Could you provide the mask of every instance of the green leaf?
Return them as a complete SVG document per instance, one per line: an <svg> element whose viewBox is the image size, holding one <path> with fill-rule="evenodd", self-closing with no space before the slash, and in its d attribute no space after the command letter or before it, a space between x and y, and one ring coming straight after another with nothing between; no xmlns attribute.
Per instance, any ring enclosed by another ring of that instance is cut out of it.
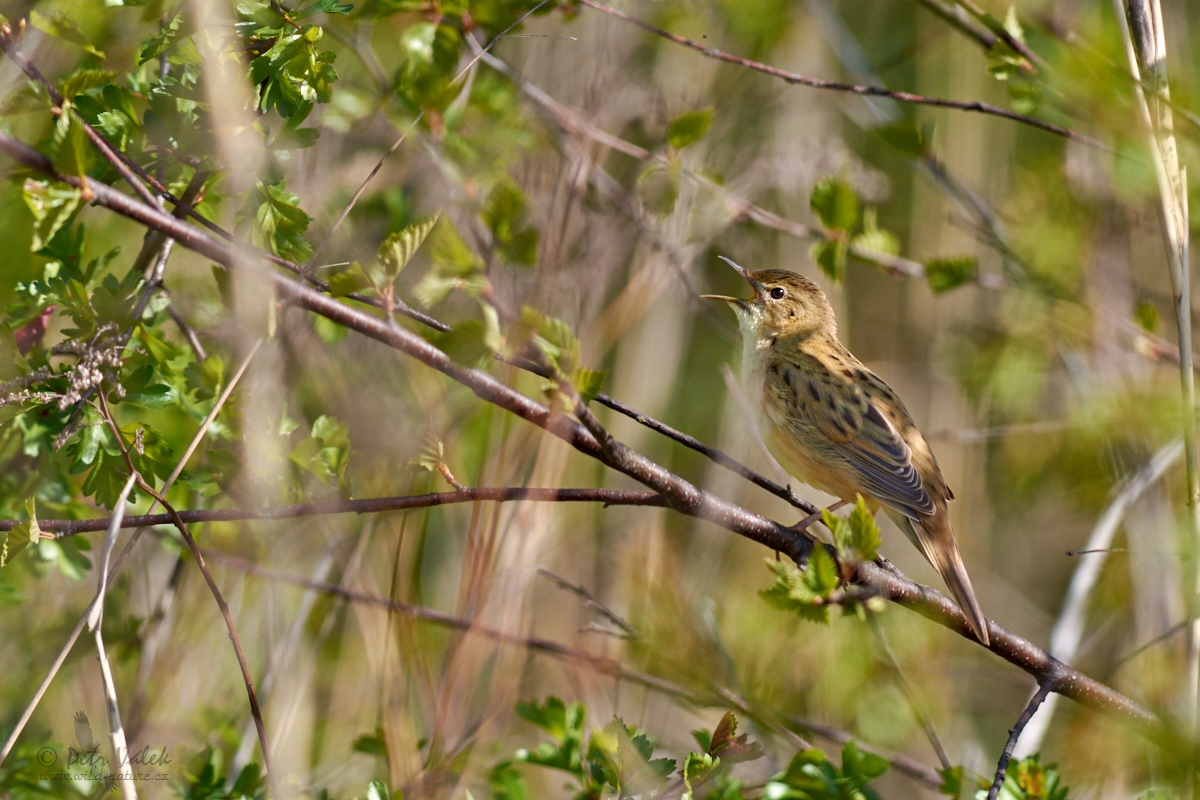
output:
<svg viewBox="0 0 1200 800"><path fill-rule="evenodd" d="M878 550L881 544L881 536L873 515L868 508L863 498L859 495L855 506L848 519L836 517L827 510L822 510L822 521L831 530L839 558L847 562L874 561L878 555Z"/></svg>
<svg viewBox="0 0 1200 800"><path fill-rule="evenodd" d="M61 113L56 121L52 141L52 159L55 169L60 173L71 176L85 177L92 164L93 152L85 130L84 124L74 112L72 104L64 99Z"/></svg>
<svg viewBox="0 0 1200 800"><path fill-rule="evenodd" d="M826 275L835 281L840 282L844 276L848 249L845 239L839 237L828 240L815 241L810 250L810 256Z"/></svg>
<svg viewBox="0 0 1200 800"><path fill-rule="evenodd" d="M900 250L900 243L898 238L888 230L873 228L865 231L853 237L850 243L855 247L863 250L872 251L892 256L898 255Z"/></svg>
<svg viewBox="0 0 1200 800"><path fill-rule="evenodd" d="M36 500L33 496L26 498L25 505L29 519L14 526L7 532L3 544L0 548L0 568L7 566L25 547L31 544L36 546L41 540L41 534L36 515Z"/></svg>
<svg viewBox="0 0 1200 800"><path fill-rule="evenodd" d="M1146 300L1143 299L1138 301L1135 309L1134 317L1138 326L1149 333L1154 333L1158 327L1159 314L1156 306Z"/></svg>
<svg viewBox="0 0 1200 800"><path fill-rule="evenodd" d="M75 96L82 93L111 83L118 73L111 71L84 67L77 69L62 79L59 84L60 93L68 100L74 100Z"/></svg>
<svg viewBox="0 0 1200 800"><path fill-rule="evenodd" d="M666 128L666 134L669 144L676 150L682 149L702 139L710 130L713 119L713 108L702 109L686 112L673 119Z"/></svg>
<svg viewBox="0 0 1200 800"><path fill-rule="evenodd" d="M837 565L822 546L814 547L803 572L786 562L767 560L767 567L777 575L775 584L759 593L768 604L778 609L795 613L807 620L823 623L829 623L829 607L822 603L826 595L838 586Z"/></svg>
<svg viewBox="0 0 1200 800"><path fill-rule="evenodd" d="M268 249L274 254L297 263L304 263L312 255L312 246L302 237L312 220L299 206L299 198L287 190L285 184L281 181L274 184L256 183L248 195L245 203L237 214L238 232L244 235L248 232L252 234L252 243L257 247Z"/></svg>
<svg viewBox="0 0 1200 800"><path fill-rule="evenodd" d="M342 297L371 287L375 284L359 262L353 261L349 268L330 277L328 281L330 294L336 297Z"/></svg>
<svg viewBox="0 0 1200 800"><path fill-rule="evenodd" d="M366 794L366 800L390 800L391 793L386 784L381 781L372 781L368 786Z"/></svg>
<svg viewBox="0 0 1200 800"><path fill-rule="evenodd" d="M485 368L490 361L493 351L487 340L487 330L484 321L476 319L468 319L455 324L448 332L431 332L426 336L429 341L448 355L456 363L473 368Z"/></svg>
<svg viewBox="0 0 1200 800"><path fill-rule="evenodd" d="M40 13L36 10L30 10L29 15L29 21L31 25L52 36L79 46L87 52L101 59L105 59L105 54L96 48L91 42L91 38L80 29L77 24L61 12Z"/></svg>
<svg viewBox="0 0 1200 800"><path fill-rule="evenodd" d="M933 291L940 294L961 286L974 280L978 271L978 259L973 256L935 258L925 262L926 274L927 279Z"/></svg>
<svg viewBox="0 0 1200 800"><path fill-rule="evenodd" d="M526 196L515 183L506 178L496 183L484 204L482 211L482 218L492 232L497 251L507 262L531 265L536 261L538 235L536 230L525 225L528 203Z"/></svg>
<svg viewBox="0 0 1200 800"><path fill-rule="evenodd" d="M572 375L572 384L584 403L590 403L601 392L607 372L578 367Z"/></svg>
<svg viewBox="0 0 1200 800"><path fill-rule="evenodd" d="M878 755L862 751L854 741L850 740L844 745L842 753L842 773L857 789L862 787L886 773L889 767L888 760Z"/></svg>
<svg viewBox="0 0 1200 800"><path fill-rule="evenodd" d="M1040 765L1038 753L1028 757L1011 762L998 796L999 800L1066 800L1069 792L1068 787L1064 785L1055 765ZM982 788L975 798L986 797L986 793Z"/></svg>
<svg viewBox="0 0 1200 800"><path fill-rule="evenodd" d="M353 742L352 749L356 752L387 759L387 747L385 734L382 728L377 728L373 734L365 734L359 737Z"/></svg>
<svg viewBox="0 0 1200 800"><path fill-rule="evenodd" d="M872 128L871 132L887 144L906 156L912 158L922 157L928 151L932 137L932 125L918 125L914 122L904 119L900 119L889 123Z"/></svg>
<svg viewBox="0 0 1200 800"><path fill-rule="evenodd" d="M531 800L527 785L524 778L511 761L502 761L494 766L489 774L489 784L495 800Z"/></svg>
<svg viewBox="0 0 1200 800"><path fill-rule="evenodd" d="M810 206L817 214L826 228L836 231L852 231L858 226L861 210L859 198L853 189L845 182L839 179L829 178L820 181L815 185L810 196Z"/></svg>
<svg viewBox="0 0 1200 800"><path fill-rule="evenodd" d="M31 250L35 252L42 250L55 235L69 220L77 208L81 199L81 190L66 184L26 179L23 185L23 198L35 221L31 246Z"/></svg>
<svg viewBox="0 0 1200 800"><path fill-rule="evenodd" d="M348 3L342 3L337 0L316 0L312 4L293 12L292 16L298 20L316 13L349 14L353 9L353 5Z"/></svg>
<svg viewBox="0 0 1200 800"><path fill-rule="evenodd" d="M379 249L378 257L390 282L394 280L420 247L440 217L440 211L428 219L411 224L387 237Z"/></svg>
<svg viewBox="0 0 1200 800"><path fill-rule="evenodd" d="M998 81L1007 81L1012 77L1019 74L1027 63L1024 58L1001 39L997 39L993 45L989 48L986 54L986 71Z"/></svg>

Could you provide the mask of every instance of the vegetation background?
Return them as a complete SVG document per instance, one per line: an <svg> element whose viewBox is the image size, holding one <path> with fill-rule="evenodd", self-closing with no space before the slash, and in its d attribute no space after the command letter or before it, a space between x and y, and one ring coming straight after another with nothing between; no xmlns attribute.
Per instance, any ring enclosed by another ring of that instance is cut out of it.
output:
<svg viewBox="0 0 1200 800"><path fill-rule="evenodd" d="M585 2L367 0L284 2L6 0L8 59L0 61L1 129L50 156L58 172L129 189L87 139L86 122L179 197L191 188L198 212L252 245L311 269L341 298L358 291L382 315L533 397L563 405L566 389L489 357L532 345L587 396L602 391L788 484L755 437L735 391L741 342L731 314L697 295L747 291L719 254L752 268L786 267L819 280L837 310L843 342L902 395L954 488L953 522L985 613L1044 648L1057 624L1071 663L1181 726L1188 722L1186 625L1195 569L1181 447L1179 355L1157 180L1124 45L1122 7L1096 2L969 3L839 0L619 2L619 10L681 37L797 74L1000 107L1069 130L1070 137L997 115L804 86L690 49ZM191 525L232 615L261 706L280 796L560 797L608 794L713 797L932 797L986 788L1010 729L1035 687L1031 676L909 609L856 605L822 625L764 602L770 549L666 508L518 501ZM6 306L0 367L0 515L13 521L108 517L133 465L160 490L213 407L220 410L166 496L177 509L230 509L454 491L455 486L643 488L424 366L302 309L274 302L262 283L155 240L139 262L145 229L9 160L11 180L0 185L0 301ZM193 558L169 523L141 534L108 591L102 628L130 751L167 749L166 780L138 782L143 797L262 797L261 750L225 623ZM0 576L0 731L8 738L94 594L103 532L54 538L12 524ZM1017 755L1040 751L1004 786L1009 798L1181 796L1189 790L1186 735L1162 749L1096 712L1063 700L1028 727ZM48 781L37 751L74 747L80 709L110 753L102 669L87 639L73 647L0 770L0 797L99 796L104 780ZM709 491L788 526L803 513L699 454L593 401L590 406L615 438ZM1174 1L1162 8L1181 161L1196 161L1197 9ZM884 520L882 553L919 582L942 588L936 574ZM732 709L753 741L700 741ZM1101 519L1113 522L1102 552L1078 554ZM410 307L456 327L439 333L407 316ZM147 513L153 499L137 486L127 513ZM841 753L846 736L885 759ZM66 100L21 72L27 59ZM1073 603L1067 584L1090 569ZM830 499L793 484L813 504Z"/></svg>

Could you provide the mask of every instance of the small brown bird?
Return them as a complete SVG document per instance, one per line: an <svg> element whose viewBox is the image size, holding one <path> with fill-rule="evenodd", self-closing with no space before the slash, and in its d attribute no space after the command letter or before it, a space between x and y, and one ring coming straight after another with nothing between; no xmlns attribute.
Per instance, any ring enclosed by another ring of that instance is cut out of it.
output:
<svg viewBox="0 0 1200 800"><path fill-rule="evenodd" d="M833 310L819 286L804 276L781 270L748 271L723 256L750 284L756 295L749 299L705 295L732 304L743 336L743 381L768 448L791 475L850 504L860 493L874 512L881 506L942 576L980 642L988 645L987 623L978 604L957 547L947 510L952 494L927 443L896 393L840 344ZM815 520L810 517L799 524L805 526Z"/></svg>

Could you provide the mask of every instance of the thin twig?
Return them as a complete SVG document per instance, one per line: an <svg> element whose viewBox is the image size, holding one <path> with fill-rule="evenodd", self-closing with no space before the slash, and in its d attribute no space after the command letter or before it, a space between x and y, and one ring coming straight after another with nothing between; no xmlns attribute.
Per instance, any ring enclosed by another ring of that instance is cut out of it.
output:
<svg viewBox="0 0 1200 800"><path fill-rule="evenodd" d="M979 101L958 101L889 90L877 85L855 85L804 76L727 53L717 48L704 45L664 30L594 0L580 0L581 4L621 19L653 34L696 51L708 57L764 73L781 79L788 83L867 96L884 97L901 102L970 111L1005 118L1100 149L1108 149L1104 144L1094 139L1038 119Z"/></svg>
<svg viewBox="0 0 1200 800"><path fill-rule="evenodd" d="M166 309L167 313L179 328L185 339L195 354L198 361L204 361L207 356L205 349L200 341L196 332L186 321L172 302Z"/></svg>
<svg viewBox="0 0 1200 800"><path fill-rule="evenodd" d="M583 599L586 605L608 619L630 636L638 636L636 629L620 616L596 599L594 595L582 585L573 584L545 567L539 565L538 573L550 580L561 588L577 595Z"/></svg>
<svg viewBox="0 0 1200 800"><path fill-rule="evenodd" d="M319 256L338 228L344 221L363 194L371 180L376 176L385 163L398 149L423 118L426 110L422 109L409 126L383 155L363 181L330 228L315 248L309 259L303 266L300 274L306 278L311 274Z"/></svg>
<svg viewBox="0 0 1200 800"><path fill-rule="evenodd" d="M279 520L313 516L378 513L461 503L530 501L535 502L574 502L601 503L607 506L666 506L665 500L655 492L582 488L572 489L513 487L466 487L459 490L448 492L266 507L254 509L239 508L179 510L178 515L186 524L254 520ZM110 516L83 520L38 520L41 531L55 534L55 539L106 529L111 521ZM149 527L173 524L170 513L125 516L122 527ZM0 520L0 532L10 530L23 520Z"/></svg>
<svg viewBox="0 0 1200 800"><path fill-rule="evenodd" d="M996 800L1004 780L1015 745L1026 725L1037 709L1052 691L1049 682L1042 682L1014 725L1010 730L1008 738L999 760L993 783L990 788L986 800Z"/></svg>

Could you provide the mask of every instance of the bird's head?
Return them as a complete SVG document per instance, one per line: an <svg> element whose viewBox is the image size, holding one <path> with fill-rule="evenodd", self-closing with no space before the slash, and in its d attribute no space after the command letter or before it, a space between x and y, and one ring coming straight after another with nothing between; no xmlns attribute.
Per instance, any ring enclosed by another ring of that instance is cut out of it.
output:
<svg viewBox="0 0 1200 800"><path fill-rule="evenodd" d="M715 299L730 303L736 313L743 336L761 339L795 335L806 337L817 335L836 336L836 320L825 294L815 282L799 274L782 270L749 271L722 255L721 257L744 277L754 291L754 296L747 299L714 295L702 295L708 299Z"/></svg>

